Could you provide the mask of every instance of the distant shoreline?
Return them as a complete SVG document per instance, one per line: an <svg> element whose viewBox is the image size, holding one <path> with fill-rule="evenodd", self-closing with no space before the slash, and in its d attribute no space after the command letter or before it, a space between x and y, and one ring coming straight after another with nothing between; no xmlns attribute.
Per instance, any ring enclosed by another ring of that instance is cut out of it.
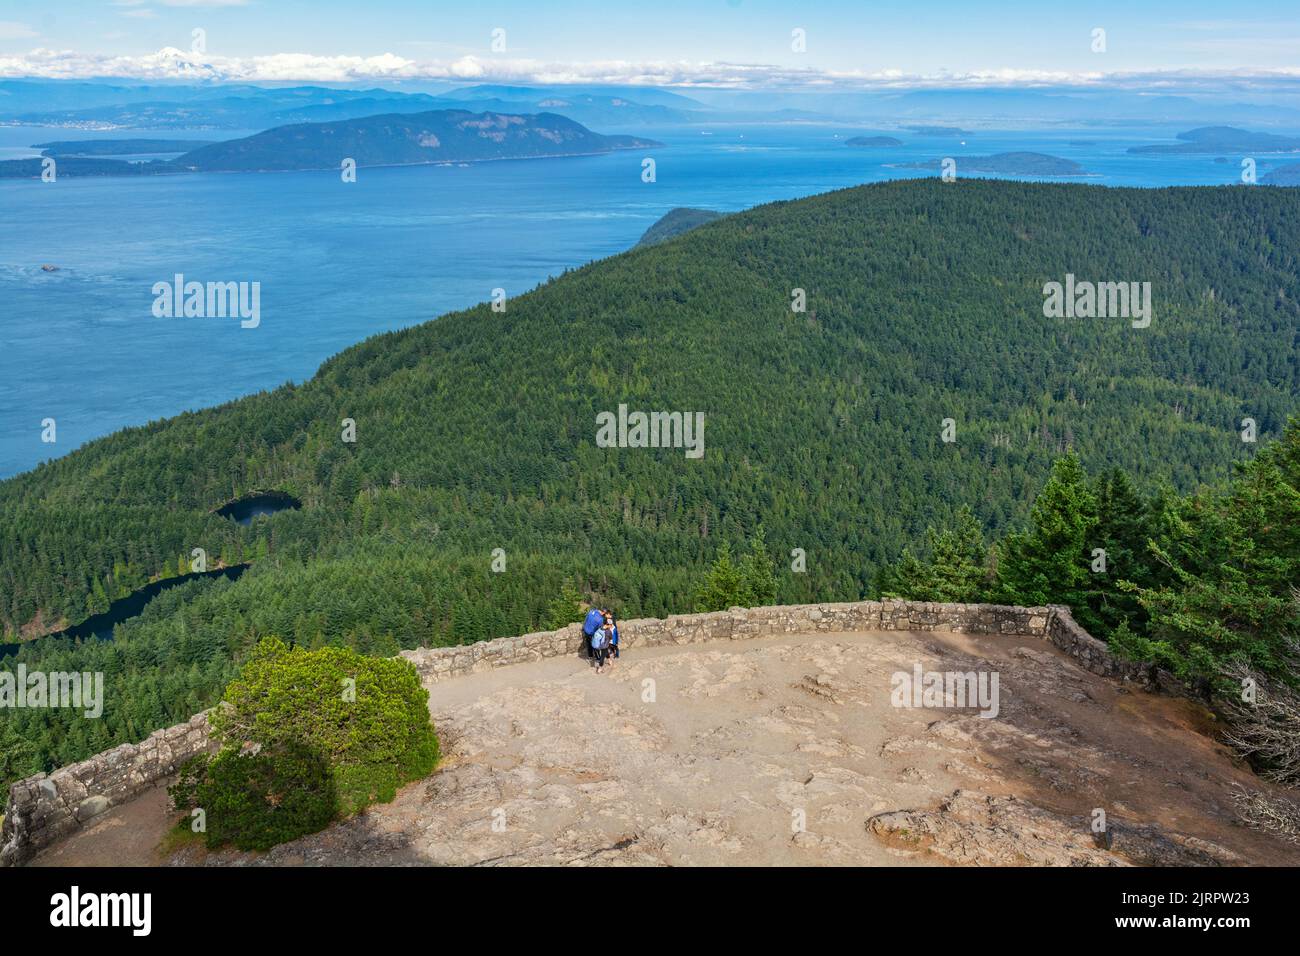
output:
<svg viewBox="0 0 1300 956"><path fill-rule="evenodd" d="M527 160L537 160L605 155L612 152L640 149L653 149L668 148L666 144L659 144L652 146L619 146L604 150L573 153L561 153L541 155L504 157L487 157L407 163L388 163L357 165L356 169L400 168L434 166L455 166L479 163ZM201 170L182 167L178 167L179 172L195 174L246 174L289 173L315 171L338 171L339 167L335 166L313 167L286 169L212 170Z"/></svg>
<svg viewBox="0 0 1300 956"><path fill-rule="evenodd" d="M338 172L339 166L308 166L284 169L203 170L190 167L175 166L168 169L147 173L114 172L93 174L60 173L63 177L80 180L119 179L147 180L157 177L170 177L178 175L233 175L311 172ZM657 143L653 145L614 146L604 150L568 153L498 157L485 157L405 163L386 163L357 165L356 169L368 169L455 166L483 163L584 157L606 155L613 152L643 149L647 150L669 148L667 144ZM5 176L0 172L0 180L20 181L41 180L39 168L34 175ZM45 157L39 156L0 161L1 172L4 162L32 162ZM84 157L67 157L77 160ZM138 166L142 163L129 163Z"/></svg>

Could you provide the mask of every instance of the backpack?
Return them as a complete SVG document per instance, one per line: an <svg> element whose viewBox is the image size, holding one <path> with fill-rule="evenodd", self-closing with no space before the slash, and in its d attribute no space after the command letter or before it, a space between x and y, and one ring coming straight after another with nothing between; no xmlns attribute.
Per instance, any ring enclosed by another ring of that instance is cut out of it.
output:
<svg viewBox="0 0 1300 956"><path fill-rule="evenodd" d="M599 628L593 633L591 639L591 644L593 648L598 650L606 647L608 638L603 628Z"/></svg>

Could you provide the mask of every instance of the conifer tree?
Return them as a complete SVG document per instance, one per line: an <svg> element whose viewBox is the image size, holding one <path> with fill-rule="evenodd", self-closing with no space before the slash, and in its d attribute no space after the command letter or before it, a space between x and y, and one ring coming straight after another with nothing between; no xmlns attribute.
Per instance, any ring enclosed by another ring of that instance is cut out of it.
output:
<svg viewBox="0 0 1300 956"><path fill-rule="evenodd" d="M1004 545L998 567L998 576L1003 599L1008 603L1035 606L1055 603L1083 609L1091 587L1091 554L1097 522L1097 502L1078 457L1071 453L1055 461L1049 477L1032 508L1030 529L1009 536Z"/></svg>
<svg viewBox="0 0 1300 956"><path fill-rule="evenodd" d="M741 573L744 581L745 595L745 606L753 607L773 604L776 600L777 584L773 560L767 552L764 529L760 525L750 543L750 550L741 563Z"/></svg>
<svg viewBox="0 0 1300 956"><path fill-rule="evenodd" d="M744 575L733 559L730 544L724 541L719 547L717 555L705 579L696 592L696 610L703 611L725 610L733 606L744 606L746 595Z"/></svg>
<svg viewBox="0 0 1300 956"><path fill-rule="evenodd" d="M927 528L925 550L920 558L910 549L905 549L899 561L884 572L878 580L878 588L884 596L925 601L969 603L984 601L990 586L988 567L989 550L979 521L968 506L961 506L952 526L936 529L933 525Z"/></svg>
<svg viewBox="0 0 1300 956"><path fill-rule="evenodd" d="M1169 572L1169 581L1157 587L1133 589L1150 618L1150 637L1127 639L1125 648L1131 655L1163 663L1181 677L1214 679L1228 662L1244 663L1265 674L1296 683L1300 677L1287 669L1287 641L1300 634L1300 513L1300 419L1292 419L1282 440L1264 450L1225 487L1178 500L1161 539L1152 546L1153 555Z"/></svg>

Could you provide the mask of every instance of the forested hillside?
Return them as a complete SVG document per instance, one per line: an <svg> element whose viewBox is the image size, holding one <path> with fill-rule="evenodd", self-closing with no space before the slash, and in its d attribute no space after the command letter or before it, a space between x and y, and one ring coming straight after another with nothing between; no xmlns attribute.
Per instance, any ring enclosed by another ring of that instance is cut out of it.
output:
<svg viewBox="0 0 1300 956"><path fill-rule="evenodd" d="M1239 188L1139 190L936 179L879 184L751 210L569 273L494 312L486 305L371 339L329 360L310 382L116 434L0 485L0 614L9 637L83 619L203 546L212 562L255 562L239 581L192 582L165 593L107 644L35 641L4 664L107 671L105 720L62 723L58 711L15 711L0 718L0 750L11 754L5 777L80 756L190 714L216 698L241 654L271 632L305 644L344 643L372 653L521 632L553 622L566 585L633 615L690 610L699 576L725 540L737 545L762 527L778 561L777 601L850 600L872 592L879 572L930 524L945 524L966 504L987 535L1000 537L1023 522L1055 458L1072 449L1089 471L1122 466L1144 493L1222 479L1260 446L1241 441L1242 418L1255 420L1263 444L1298 406L1300 198L1292 191ZM1142 329L1123 318L1045 319L1043 284L1079 280L1151 282L1154 320ZM597 413L629 409L705 413L704 457L688 458L680 448L597 448ZM277 488L302 499L304 507L243 528L211 511L243 493ZM791 550L806 552L806 573L790 571ZM341 441L343 418L356 421L356 443ZM792 311L793 289L806 293L806 312ZM493 571L493 549L503 549L505 571ZM35 749L5 748L15 733ZM956 441L940 438L950 418Z"/></svg>
<svg viewBox="0 0 1300 956"><path fill-rule="evenodd" d="M1117 467L1089 477L1073 453L1059 458L1035 500L1027 526L990 547L974 515L964 508L950 527L928 529L923 543L880 574L881 593L925 601L988 602L1035 606L1064 603L1090 632L1130 659L1158 663L1184 681L1240 698L1240 675L1300 688L1300 511L1300 417L1293 419L1281 439L1268 444L1229 479L1189 495L1144 491ZM1289 742L1291 772L1300 774L1294 751L1294 733L1281 726Z"/></svg>
<svg viewBox="0 0 1300 956"><path fill-rule="evenodd" d="M710 210L679 207L671 210L652 225L642 236L636 245L643 246L655 244L673 238L701 225L721 217L722 213Z"/></svg>

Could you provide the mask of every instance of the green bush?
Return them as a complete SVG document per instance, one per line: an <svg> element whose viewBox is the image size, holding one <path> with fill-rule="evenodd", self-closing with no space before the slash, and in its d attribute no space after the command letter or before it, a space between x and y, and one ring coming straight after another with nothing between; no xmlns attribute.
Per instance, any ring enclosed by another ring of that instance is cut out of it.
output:
<svg viewBox="0 0 1300 956"><path fill-rule="evenodd" d="M171 793L179 807L201 807L206 811L209 846L231 843L242 848L259 849L323 828L333 817L354 813L372 802L392 800L399 785L429 774L437 764L440 747L427 711L428 696L411 664L402 660L366 657L344 648L290 649L276 638L263 639L226 691L210 722L221 749L216 757L187 766Z"/></svg>
<svg viewBox="0 0 1300 956"><path fill-rule="evenodd" d="M305 745L290 743L247 754L225 749L213 757L202 757L188 764L171 793L178 805L203 808L205 818L204 841L210 849L230 844L242 850L263 850L326 827L338 813L337 796L331 771L323 758Z"/></svg>

